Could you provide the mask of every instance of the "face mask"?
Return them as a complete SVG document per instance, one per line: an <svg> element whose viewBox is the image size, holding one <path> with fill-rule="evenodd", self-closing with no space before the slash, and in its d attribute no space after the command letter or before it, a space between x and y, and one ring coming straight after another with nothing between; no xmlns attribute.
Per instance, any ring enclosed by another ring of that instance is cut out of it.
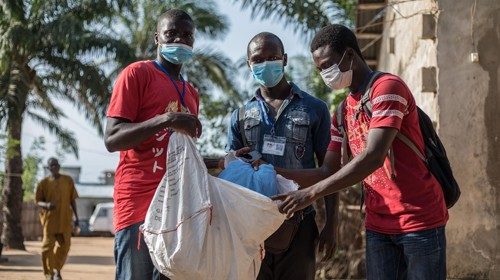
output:
<svg viewBox="0 0 500 280"><path fill-rule="evenodd" d="M257 82L263 86L268 88L276 86L281 80L284 75L283 60L277 60L275 61L266 61L262 63L257 63L250 66L254 78Z"/></svg>
<svg viewBox="0 0 500 280"><path fill-rule="evenodd" d="M160 52L163 57L168 61L172 63L177 65L182 64L191 59L193 55L193 48L189 46L184 44L174 43L170 43L168 44L161 44L160 47Z"/></svg>
<svg viewBox="0 0 500 280"><path fill-rule="evenodd" d="M332 89L337 90L345 88L351 85L352 79L352 65L353 61L351 61L350 70L345 72L341 72L338 66L341 63L346 52L344 52L343 56L338 64L334 64L330 67L320 72L321 78L322 76L324 83Z"/></svg>

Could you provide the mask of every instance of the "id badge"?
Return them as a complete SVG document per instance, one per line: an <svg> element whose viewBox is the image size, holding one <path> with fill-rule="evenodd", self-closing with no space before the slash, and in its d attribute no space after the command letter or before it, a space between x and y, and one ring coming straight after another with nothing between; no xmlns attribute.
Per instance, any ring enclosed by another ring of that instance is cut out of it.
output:
<svg viewBox="0 0 500 280"><path fill-rule="evenodd" d="M273 155L282 156L284 155L286 142L286 137L279 137L273 136L266 134L265 136L264 134L264 139L262 151L263 154L269 154Z"/></svg>

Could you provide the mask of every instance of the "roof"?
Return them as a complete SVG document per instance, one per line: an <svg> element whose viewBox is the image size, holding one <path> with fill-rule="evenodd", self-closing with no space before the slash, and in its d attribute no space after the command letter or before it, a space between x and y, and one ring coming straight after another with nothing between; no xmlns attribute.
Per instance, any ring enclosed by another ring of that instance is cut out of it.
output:
<svg viewBox="0 0 500 280"><path fill-rule="evenodd" d="M113 198L113 189L114 191L113 185L98 185L100 184L90 185L86 184L84 185L80 184L76 184L75 186L77 190L80 199L81 198Z"/></svg>
<svg viewBox="0 0 500 280"><path fill-rule="evenodd" d="M378 60L382 35L383 31L385 10L387 6L386 0L359 0L358 3L356 13L356 34L361 51L368 65L374 69L378 69Z"/></svg>

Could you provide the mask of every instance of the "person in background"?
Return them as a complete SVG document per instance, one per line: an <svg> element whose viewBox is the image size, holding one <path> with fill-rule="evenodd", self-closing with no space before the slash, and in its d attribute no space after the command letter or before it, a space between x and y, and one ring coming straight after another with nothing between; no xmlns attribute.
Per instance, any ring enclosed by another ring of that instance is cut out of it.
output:
<svg viewBox="0 0 500 280"><path fill-rule="evenodd" d="M49 280L62 280L61 270L66 260L70 248L73 225L78 228L78 216L75 201L78 195L71 177L59 173L60 167L58 160L55 158L50 158L47 163L50 175L41 180L37 186L35 199L36 203L40 208L40 218L43 229L42 252L42 263L45 277ZM72 224L73 213L76 218Z"/></svg>

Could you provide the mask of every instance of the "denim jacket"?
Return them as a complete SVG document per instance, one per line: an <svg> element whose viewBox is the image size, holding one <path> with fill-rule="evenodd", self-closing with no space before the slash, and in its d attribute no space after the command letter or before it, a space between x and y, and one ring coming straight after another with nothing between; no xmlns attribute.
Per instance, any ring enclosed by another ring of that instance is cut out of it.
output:
<svg viewBox="0 0 500 280"><path fill-rule="evenodd" d="M330 115L326 103L300 90L295 84L291 83L292 88L291 97L286 100L275 118L269 115L269 107L262 97L259 88L251 100L244 105L245 110L243 127L245 131L240 131L239 116L238 109L232 112L226 150L237 150L244 147L242 133L245 134L248 144L252 149L260 152L263 156L263 160L277 167L292 169L315 168L315 154L324 156L330 140ZM286 138L284 155L280 156L262 153L262 147L265 134L271 135L274 126L274 136ZM267 116L272 120L269 124L266 120Z"/></svg>

